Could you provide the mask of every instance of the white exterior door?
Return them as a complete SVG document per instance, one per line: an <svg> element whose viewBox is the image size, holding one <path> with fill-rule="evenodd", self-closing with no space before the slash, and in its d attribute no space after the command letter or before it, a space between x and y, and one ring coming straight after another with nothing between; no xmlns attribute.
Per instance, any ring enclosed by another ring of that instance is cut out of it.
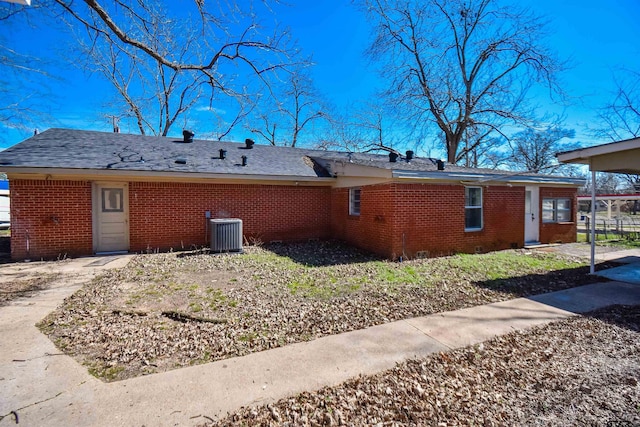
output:
<svg viewBox="0 0 640 427"><path fill-rule="evenodd" d="M94 240L94 252L98 253L103 252L125 252L129 250L129 233L128 190L128 184L124 183L94 183L93 188L93 218L94 228L93 232Z"/></svg>
<svg viewBox="0 0 640 427"><path fill-rule="evenodd" d="M540 222L539 217L540 208L539 193L539 187L531 187L527 186L525 189L525 201L524 236L525 243L537 243L539 240L539 226Z"/></svg>

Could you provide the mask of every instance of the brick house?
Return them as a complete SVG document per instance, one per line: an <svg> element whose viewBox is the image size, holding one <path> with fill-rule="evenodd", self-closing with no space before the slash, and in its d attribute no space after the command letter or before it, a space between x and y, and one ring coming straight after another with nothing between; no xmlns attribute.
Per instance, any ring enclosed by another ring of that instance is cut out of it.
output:
<svg viewBox="0 0 640 427"><path fill-rule="evenodd" d="M242 218L244 239L264 242L335 238L389 258L444 255L459 252L481 252L524 246L526 242L573 242L576 236L576 192L583 179L458 167L427 158L414 158L409 151L406 157L326 151L225 142L183 139L60 129L49 129L0 153L0 170L8 175L11 194L11 250L13 259L50 258L125 251L138 252L186 248L208 245L208 218Z"/></svg>

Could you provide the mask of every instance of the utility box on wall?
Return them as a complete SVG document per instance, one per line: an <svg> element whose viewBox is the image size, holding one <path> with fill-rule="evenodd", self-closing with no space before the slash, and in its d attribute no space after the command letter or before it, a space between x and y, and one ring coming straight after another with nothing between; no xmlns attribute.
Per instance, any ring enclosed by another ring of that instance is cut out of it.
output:
<svg viewBox="0 0 640 427"><path fill-rule="evenodd" d="M210 249L212 253L233 252L242 252L242 243L243 239L242 224L242 220L235 218L231 219L211 219L210 224L211 236L210 240L211 244Z"/></svg>

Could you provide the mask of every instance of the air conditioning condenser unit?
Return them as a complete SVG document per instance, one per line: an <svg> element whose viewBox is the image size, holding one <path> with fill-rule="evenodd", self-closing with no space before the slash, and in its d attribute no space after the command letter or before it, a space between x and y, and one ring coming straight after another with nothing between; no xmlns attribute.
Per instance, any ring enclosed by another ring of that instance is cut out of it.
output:
<svg viewBox="0 0 640 427"><path fill-rule="evenodd" d="M242 219L210 219L210 249L212 253L233 252L242 252L243 233L242 230Z"/></svg>

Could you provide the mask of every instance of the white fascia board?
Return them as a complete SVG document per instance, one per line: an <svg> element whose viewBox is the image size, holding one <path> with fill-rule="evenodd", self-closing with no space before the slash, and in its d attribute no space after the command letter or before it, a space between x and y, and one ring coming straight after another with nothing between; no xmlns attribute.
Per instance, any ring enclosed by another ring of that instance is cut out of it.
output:
<svg viewBox="0 0 640 427"><path fill-rule="evenodd" d="M596 196L596 201L608 200L627 201L636 200L640 200L640 194L636 195L608 195ZM592 196L589 195L585 196L577 196L577 200L584 201L591 200Z"/></svg>
<svg viewBox="0 0 640 427"><path fill-rule="evenodd" d="M578 149L570 151L558 153L556 155L558 161L566 163L574 163L589 164L592 157L595 157L629 150L640 149L640 138L626 140L587 148Z"/></svg>
<svg viewBox="0 0 640 427"><path fill-rule="evenodd" d="M31 0L1 0L3 1L22 5L29 6L31 5Z"/></svg>
<svg viewBox="0 0 640 427"><path fill-rule="evenodd" d="M391 178L392 173L392 169L385 169L373 166L358 164L360 163L351 163L343 161L331 161L326 163L326 167L334 177L349 177L353 178L357 177L362 178Z"/></svg>
<svg viewBox="0 0 640 427"><path fill-rule="evenodd" d="M463 182L484 183L496 183L496 182L508 184L547 184L581 186L585 186L586 180L580 178L562 177L549 176L541 175L537 176L521 175L506 173L504 175L488 174L465 172L444 172L440 171L436 172L404 171L393 171L393 178L404 179L414 179Z"/></svg>
<svg viewBox="0 0 640 427"><path fill-rule="evenodd" d="M201 179L224 180L278 181L317 182L326 183L329 185L335 182L335 178L327 177L291 176L281 175L224 174L209 173L189 172L169 172L151 171L88 169L29 168L17 167L10 167L4 166L3 171L9 174L30 174L60 176L80 176L78 177L96 176L107 180L109 176L118 177L133 177L150 178L155 177L162 178L189 179L197 180Z"/></svg>

